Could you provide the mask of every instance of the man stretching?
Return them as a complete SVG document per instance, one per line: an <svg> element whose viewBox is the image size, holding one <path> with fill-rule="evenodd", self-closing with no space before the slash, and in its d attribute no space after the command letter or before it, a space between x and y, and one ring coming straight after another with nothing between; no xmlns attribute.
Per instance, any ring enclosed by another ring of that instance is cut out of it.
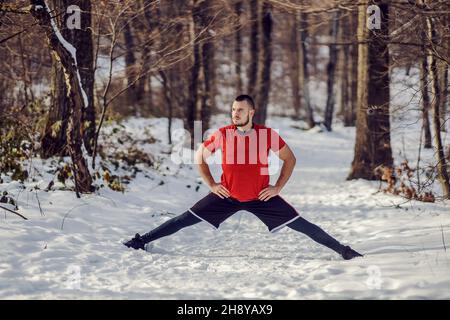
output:
<svg viewBox="0 0 450 320"><path fill-rule="evenodd" d="M348 260L362 255L347 246L343 245L319 227L302 218L296 210L278 194L287 182L295 166L296 158L287 144L275 131L262 125L254 124L252 120L255 113L255 106L252 98L247 95L240 95L234 101L232 107L232 125L222 127L209 137L200 147L196 153L196 162L201 176L211 190L209 194L200 200L184 213L167 221L155 229L143 235L136 234L134 238L124 243L128 247L145 250L146 244L162 237L175 233L181 229L203 221L218 229L221 223L238 211L243 210L249 211L258 217L268 228L272 232L278 231L285 226L305 234L315 241L333 250ZM269 185L268 158L269 150L273 150L283 162L280 175L275 185ZM211 154L220 149L222 156L222 172L220 184L215 182L205 161Z"/></svg>

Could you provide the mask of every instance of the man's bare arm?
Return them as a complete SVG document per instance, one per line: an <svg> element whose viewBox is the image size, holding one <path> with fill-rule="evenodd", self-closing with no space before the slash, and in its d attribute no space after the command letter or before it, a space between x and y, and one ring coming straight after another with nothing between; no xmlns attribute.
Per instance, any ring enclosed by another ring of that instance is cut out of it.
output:
<svg viewBox="0 0 450 320"><path fill-rule="evenodd" d="M223 186L219 183L216 183L210 171L209 166L206 162L206 159L212 154L207 148L206 149L202 143L196 153L195 158L196 162L198 165L199 172L202 178L211 190L215 194L222 198L228 198L230 195L229 191Z"/></svg>
<svg viewBox="0 0 450 320"><path fill-rule="evenodd" d="M275 196L278 195L281 190L289 179L292 173L296 163L296 159L295 156L287 144L277 152L278 157L283 160L283 164L281 170L280 175L275 185L276 186L270 186L264 189L259 193L258 198L263 201L266 201Z"/></svg>
<svg viewBox="0 0 450 320"><path fill-rule="evenodd" d="M291 175L296 164L296 158L295 156L287 144L283 147L283 148L279 150L278 155L281 160L283 160L283 164L281 170L280 175L275 185L275 187L277 187L281 190L288 181Z"/></svg>

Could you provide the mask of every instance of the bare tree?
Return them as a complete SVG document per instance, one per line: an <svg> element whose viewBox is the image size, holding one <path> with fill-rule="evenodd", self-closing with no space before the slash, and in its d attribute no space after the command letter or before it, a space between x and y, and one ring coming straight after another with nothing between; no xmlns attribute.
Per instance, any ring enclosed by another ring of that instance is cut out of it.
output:
<svg viewBox="0 0 450 320"><path fill-rule="evenodd" d="M362 178L372 180L381 179L375 168L381 166L392 167L393 161L390 140L390 130L389 107L390 98L389 83L389 59L388 42L389 28L388 24L389 7L387 1L377 2L381 15L381 28L371 30L366 27L367 15L367 4L376 4L371 0L367 2L363 0L358 3L359 18L358 23L358 104L355 148L351 171L347 179L353 179Z"/></svg>
<svg viewBox="0 0 450 320"><path fill-rule="evenodd" d="M306 109L306 121L310 129L315 126L314 114L310 96L309 87L309 66L308 53L306 45L307 40L308 36L308 23L307 14L301 11L299 12L300 28L300 39L301 47L300 45L301 71L301 86L303 90L303 95L305 103Z"/></svg>
<svg viewBox="0 0 450 320"><path fill-rule="evenodd" d="M339 55L339 67L340 91L339 114L343 119L344 126L354 126L355 122L356 97L357 79L357 45L353 43L357 41L353 38L353 34L352 30L356 29L356 25L354 22L353 12L349 12L347 15L342 17L341 22L342 25L339 29L340 37L339 35L340 41L344 44L340 46Z"/></svg>
<svg viewBox="0 0 450 320"><path fill-rule="evenodd" d="M437 64L438 68L438 74L439 78L440 96L440 121L443 125L441 126L441 130L446 132L446 126L445 126L447 114L448 102L448 76L449 66L448 62L442 59L439 59ZM439 20L440 22L440 32L442 41L442 55L445 56L450 57L450 37L445 38L445 33L448 29L450 25L450 12L446 15L442 15Z"/></svg>
<svg viewBox="0 0 450 320"><path fill-rule="evenodd" d="M437 164L437 173L438 179L441 184L444 199L450 199L450 185L446 162L441 135L440 101L441 95L440 96L441 89L439 86L439 82L437 62L432 47L436 48L438 35L434 26L434 18L426 15L425 19L427 36L430 42L427 48L428 68L429 77L431 84L431 107L433 111L432 118L434 130L434 142L436 150Z"/></svg>
<svg viewBox="0 0 450 320"><path fill-rule="evenodd" d="M251 96L256 100L256 96L257 92L256 87L258 81L257 77L258 77L259 64L258 53L260 37L260 24L259 20L260 14L260 5L259 0L250 0L250 18L251 22L250 47L250 61L248 70L248 74L247 93Z"/></svg>
<svg viewBox="0 0 450 320"><path fill-rule="evenodd" d="M293 100L294 116L293 118L297 120L300 118L301 102L302 96L300 88L300 52L299 29L299 25L297 15L293 14L290 18L290 39L288 51L289 59L289 65L290 67L288 71L291 85Z"/></svg>
<svg viewBox="0 0 450 320"><path fill-rule="evenodd" d="M132 27L131 23L127 21L123 28L123 33L125 48L125 60L127 79L127 85L129 88L127 91L128 98L128 102L131 108L130 113L134 115L139 115L139 107L138 105L141 101L143 97L142 87L139 87L135 80L138 72L137 63L135 43L135 39L133 34Z"/></svg>
<svg viewBox="0 0 450 320"><path fill-rule="evenodd" d="M53 5L54 9L53 13L56 17L56 22L59 27L62 36L73 45L77 52L76 56L82 85L87 98L87 104L82 111L82 131L84 143L88 154L92 154L93 142L95 131L95 115L94 94L93 89L94 83L93 60L93 47L91 25L91 5L90 0L78 0L74 1L62 0L54 0ZM60 63L57 57L52 56L52 101L51 106L42 140L42 153L43 157L49 157L55 155L62 155L66 154L66 133L69 116L69 109L67 97L67 85L63 68ZM77 6L71 8L79 8L80 24L80 28L68 28L68 20L71 14L75 14L71 11L67 13L67 9L71 6Z"/></svg>
<svg viewBox="0 0 450 320"><path fill-rule="evenodd" d="M353 42L349 48L349 70L348 74L349 78L349 103L350 107L346 108L346 112L344 118L344 125L349 126L355 126L357 103L357 96L358 74L358 46L356 43L357 40L353 34L352 35ZM358 17L357 12L356 14L350 13L350 28L353 30L357 29Z"/></svg>
<svg viewBox="0 0 450 320"><path fill-rule="evenodd" d="M67 134L67 140L70 154L73 164L73 169L76 191L84 193L92 192L92 179L81 149L83 144L82 140L81 129L82 111L87 103L87 98L82 86L76 56L76 49L69 43L65 40L57 29L56 24L50 14L50 10L44 0L34 0L30 2L32 7L30 11L32 15L39 23L44 30L50 47L61 62L63 66L68 88L70 88L68 92L68 99L70 103L70 115Z"/></svg>
<svg viewBox="0 0 450 320"><path fill-rule="evenodd" d="M76 6L80 8L80 29L75 28L69 29L70 37L73 41L73 44L77 51L83 53L77 55L77 59L81 81L84 90L87 97L87 104L82 111L82 132L84 145L89 155L92 155L93 151L95 133L96 129L96 111L94 99L94 51L92 33L92 9L91 0L77 0L75 1L70 1L69 6Z"/></svg>
<svg viewBox="0 0 450 320"><path fill-rule="evenodd" d="M328 131L332 131L332 121L333 117L335 100L334 97L334 90L335 74L337 58L337 48L335 43L338 41L338 35L339 21L340 15L338 10L333 15L333 21L332 26L330 29L330 41L334 42L329 45L329 59L327 67L327 98L325 110L324 124Z"/></svg>
<svg viewBox="0 0 450 320"><path fill-rule="evenodd" d="M236 1L234 8L235 13L237 18L237 27L235 33L235 64L236 84L236 88L237 92L241 93L243 89L243 83L241 71L242 69L242 29L240 21L242 15L243 7L243 1Z"/></svg>
<svg viewBox="0 0 450 320"><path fill-rule="evenodd" d="M258 72L257 83L256 107L258 111L255 115L255 121L264 125L267 117L267 108L269 100L271 67L272 61L272 34L273 22L271 10L272 6L267 1L262 4L262 17L261 21L262 35L258 56Z"/></svg>
<svg viewBox="0 0 450 320"><path fill-rule="evenodd" d="M423 55L420 62L420 87L422 99L422 126L424 134L425 141L424 142L424 148L428 149L432 148L432 142L429 117L430 103L429 90L429 86L428 73L429 75L427 57L426 53L425 44L423 47ZM425 40L426 35L424 31L423 35Z"/></svg>
<svg viewBox="0 0 450 320"><path fill-rule="evenodd" d="M215 47L214 43L211 39L207 40L206 37L200 37L199 40L201 44L200 48L201 52L201 59L202 67L201 69L203 74L202 78L203 80L201 94L201 105L200 118L203 122L202 130L202 134L209 129L209 125L212 111L215 107L216 87L216 76L215 53ZM203 8L200 12L199 21L202 30L208 30L213 23L214 17L212 9L208 1L201 2Z"/></svg>

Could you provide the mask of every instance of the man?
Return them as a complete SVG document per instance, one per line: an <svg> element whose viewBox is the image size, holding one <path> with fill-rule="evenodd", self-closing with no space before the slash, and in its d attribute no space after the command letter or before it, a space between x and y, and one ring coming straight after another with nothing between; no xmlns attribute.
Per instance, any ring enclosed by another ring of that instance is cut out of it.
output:
<svg viewBox="0 0 450 320"><path fill-rule="evenodd" d="M183 228L204 221L215 228L219 228L220 224L239 210L246 210L256 215L268 228L272 232L278 231L285 226L305 234L317 242L333 250L348 260L362 255L347 246L343 245L320 228L301 217L298 212L278 194L287 182L295 166L296 158L287 144L275 131L270 128L252 123L255 112L255 106L252 98L247 95L240 95L234 101L232 107L232 125L220 128L202 144L196 153L196 162L199 168L200 175L212 191L184 213L167 221L155 229L141 236L139 234L124 244L128 247L144 250L147 243L176 232ZM280 175L275 185L269 185L268 158L269 150L273 150L283 162ZM215 182L210 172L209 167L205 160L218 150L222 152L222 173L220 182Z"/></svg>

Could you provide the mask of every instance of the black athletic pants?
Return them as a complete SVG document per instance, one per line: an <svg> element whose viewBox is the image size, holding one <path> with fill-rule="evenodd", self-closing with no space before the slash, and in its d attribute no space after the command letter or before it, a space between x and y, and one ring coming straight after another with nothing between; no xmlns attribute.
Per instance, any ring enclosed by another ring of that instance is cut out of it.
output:
<svg viewBox="0 0 450 320"><path fill-rule="evenodd" d="M153 230L141 236L141 238L147 243L151 242L165 236L170 235L186 227L193 225L202 221L202 220L193 215L190 211L187 211L182 214L171 219L165 222L161 225ZM301 217L299 217L292 222L286 225L292 229L302 233L308 236L315 241L341 254L344 246L318 226L309 222Z"/></svg>

